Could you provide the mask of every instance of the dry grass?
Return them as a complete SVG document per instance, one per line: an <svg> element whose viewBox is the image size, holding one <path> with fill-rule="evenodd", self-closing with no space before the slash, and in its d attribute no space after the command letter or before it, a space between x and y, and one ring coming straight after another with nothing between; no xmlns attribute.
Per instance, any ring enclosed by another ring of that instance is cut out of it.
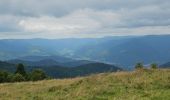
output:
<svg viewBox="0 0 170 100"><path fill-rule="evenodd" d="M159 69L155 70L142 70L130 72L105 73L96 75L92 75L88 77L83 77L70 79L52 80L47 80L35 82L31 82L13 83L0 84L0 100L141 100L170 100L170 70L168 69L164 69L160 70Z"/></svg>

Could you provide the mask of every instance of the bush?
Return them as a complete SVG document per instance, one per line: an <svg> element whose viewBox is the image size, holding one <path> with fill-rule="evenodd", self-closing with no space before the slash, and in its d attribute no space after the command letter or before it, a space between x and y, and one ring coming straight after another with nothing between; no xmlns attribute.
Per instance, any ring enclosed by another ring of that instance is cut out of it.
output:
<svg viewBox="0 0 170 100"><path fill-rule="evenodd" d="M5 71L0 71L0 83L7 82L7 78L9 73Z"/></svg>
<svg viewBox="0 0 170 100"><path fill-rule="evenodd" d="M143 69L144 67L142 63L138 63L135 65L135 69Z"/></svg>
<svg viewBox="0 0 170 100"><path fill-rule="evenodd" d="M13 80L14 74L10 73L9 73L7 77L6 82L13 82Z"/></svg>
<svg viewBox="0 0 170 100"><path fill-rule="evenodd" d="M0 83L9 82L16 82L27 81L31 81L29 80L34 81L46 79L50 79L50 77L47 77L47 76L43 70L39 69L34 70L30 73L27 73L25 70L24 65L20 63L20 64L17 65L17 69L16 69L15 73L12 73L4 71L0 71Z"/></svg>
<svg viewBox="0 0 170 100"><path fill-rule="evenodd" d="M32 81L36 81L46 79L47 77L44 71L40 69L35 69L37 70L33 70L31 74L31 77L30 77Z"/></svg>
<svg viewBox="0 0 170 100"><path fill-rule="evenodd" d="M14 74L13 79L12 81L17 82L25 81L25 80L24 76L18 73L16 74Z"/></svg>
<svg viewBox="0 0 170 100"><path fill-rule="evenodd" d="M157 64L153 63L152 65L151 63L151 69L157 69L158 68Z"/></svg>

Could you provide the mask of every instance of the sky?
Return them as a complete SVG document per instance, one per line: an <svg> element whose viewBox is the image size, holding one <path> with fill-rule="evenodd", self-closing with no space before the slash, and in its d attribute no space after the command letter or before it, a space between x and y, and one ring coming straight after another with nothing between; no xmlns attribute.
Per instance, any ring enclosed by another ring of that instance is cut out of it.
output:
<svg viewBox="0 0 170 100"><path fill-rule="evenodd" d="M13 38L53 38L51 39L58 38L72 38L78 37L82 38L87 37L94 37L113 36L136 35L151 35L166 34L170 34L170 0L0 0L0 39Z"/></svg>

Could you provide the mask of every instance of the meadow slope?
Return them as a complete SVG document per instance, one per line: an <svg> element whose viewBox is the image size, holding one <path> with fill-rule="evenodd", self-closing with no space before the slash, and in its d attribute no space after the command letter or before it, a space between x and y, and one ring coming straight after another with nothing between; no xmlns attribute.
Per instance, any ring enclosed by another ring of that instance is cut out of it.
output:
<svg viewBox="0 0 170 100"><path fill-rule="evenodd" d="M82 77L70 79L61 79L47 80L35 82L10 83L0 84L0 100L170 100L170 70L168 69L159 69L155 70L144 70L129 72L124 72L106 73L88 76L89 77Z"/></svg>

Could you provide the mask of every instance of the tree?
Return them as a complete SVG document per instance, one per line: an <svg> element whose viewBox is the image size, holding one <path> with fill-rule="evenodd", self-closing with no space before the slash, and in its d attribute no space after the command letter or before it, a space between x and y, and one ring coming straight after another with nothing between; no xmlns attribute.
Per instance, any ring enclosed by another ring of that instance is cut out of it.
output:
<svg viewBox="0 0 170 100"><path fill-rule="evenodd" d="M26 76L26 72L23 64L22 65L21 63L17 65L17 68L15 74L18 74L16 73L23 75L21 76Z"/></svg>
<svg viewBox="0 0 170 100"><path fill-rule="evenodd" d="M158 67L156 63L152 63L151 65L151 69L157 69Z"/></svg>
<svg viewBox="0 0 170 100"><path fill-rule="evenodd" d="M46 78L47 78L47 77L44 71L40 69L35 69L37 70L33 70L31 74L31 80L33 81L42 80Z"/></svg>
<svg viewBox="0 0 170 100"><path fill-rule="evenodd" d="M25 81L25 79L21 74L17 73L13 76L13 81L16 82L20 82Z"/></svg>
<svg viewBox="0 0 170 100"><path fill-rule="evenodd" d="M135 69L143 69L143 67L144 67L142 63L138 63L135 65Z"/></svg>
<svg viewBox="0 0 170 100"><path fill-rule="evenodd" d="M7 78L9 73L5 71L0 71L0 83L7 82Z"/></svg>

